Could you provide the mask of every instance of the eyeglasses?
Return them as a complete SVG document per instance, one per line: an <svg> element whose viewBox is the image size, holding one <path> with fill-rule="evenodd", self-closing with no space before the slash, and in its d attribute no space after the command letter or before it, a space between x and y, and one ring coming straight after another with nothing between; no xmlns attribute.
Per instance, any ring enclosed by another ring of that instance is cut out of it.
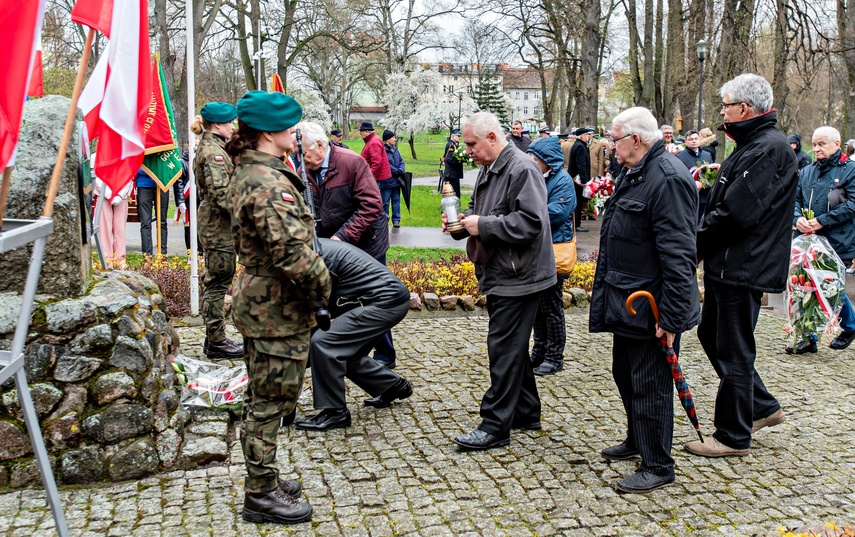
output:
<svg viewBox="0 0 855 537"><path fill-rule="evenodd" d="M617 144L617 142L626 138L630 137L634 135L634 133L629 133L631 134L628 134L618 138L614 138L612 141L613 144Z"/></svg>
<svg viewBox="0 0 855 537"><path fill-rule="evenodd" d="M722 110L723 110L731 106L737 105L744 104L743 102L733 102L729 103L724 102L720 103L721 109Z"/></svg>

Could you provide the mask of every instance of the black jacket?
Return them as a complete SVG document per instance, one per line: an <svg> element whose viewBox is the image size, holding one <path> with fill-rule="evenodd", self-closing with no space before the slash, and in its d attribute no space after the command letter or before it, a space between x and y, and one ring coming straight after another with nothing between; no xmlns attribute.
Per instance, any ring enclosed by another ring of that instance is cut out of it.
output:
<svg viewBox="0 0 855 537"><path fill-rule="evenodd" d="M798 169L795 154L776 125L776 112L771 112L742 122L726 123L721 127L738 145L721 166L716 184L712 187L703 219L698 230L698 258L703 260L705 277L717 282L764 292L778 293L784 291L789 260L792 216L798 182Z"/></svg>
<svg viewBox="0 0 855 537"><path fill-rule="evenodd" d="M334 317L358 306L383 306L392 307L409 301L410 294L406 286L384 265L356 246L340 241L321 238L319 242L321 249L321 256L329 271L332 285L331 294L329 301L329 309Z"/></svg>
<svg viewBox="0 0 855 537"><path fill-rule="evenodd" d="M644 339L655 337L655 319L647 300L638 299L633 305L637 313L634 317L627 312L625 302L630 294L639 290L649 291L655 298L660 314L660 326L667 331L678 333L691 329L699 320L699 299L695 259L695 226L697 215L697 190L685 166L666 150L662 140L656 142L634 169L623 169L615 190L605 207L600 239L600 247L593 288L589 317L590 332L609 332L626 337Z"/></svg>
<svg viewBox="0 0 855 537"><path fill-rule="evenodd" d="M578 138L571 148L570 155L570 159L567 170L571 177L575 179L577 175L580 183L585 184L590 181L590 154L587 144Z"/></svg>
<svg viewBox="0 0 855 537"><path fill-rule="evenodd" d="M698 162L703 163L713 163L714 159L708 150L700 149L696 152L688 148L687 148L675 155L689 170L697 165Z"/></svg>
<svg viewBox="0 0 855 537"><path fill-rule="evenodd" d="M463 163L457 160L453 153L458 147L458 143L449 140L445 146L444 155L444 160L445 166L443 174L443 177L460 179L464 177L463 167Z"/></svg>

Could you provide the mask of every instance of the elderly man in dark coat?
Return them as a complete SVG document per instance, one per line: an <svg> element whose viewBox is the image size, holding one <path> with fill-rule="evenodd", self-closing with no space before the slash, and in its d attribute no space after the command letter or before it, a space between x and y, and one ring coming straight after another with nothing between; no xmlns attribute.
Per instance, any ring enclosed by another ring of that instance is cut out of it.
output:
<svg viewBox="0 0 855 537"><path fill-rule="evenodd" d="M613 374L627 417L627 436L622 443L602 450L602 456L613 461L641 455L642 463L637 473L617 482L617 490L628 493L648 492L674 482L674 461L670 454L673 434L673 383L669 366L658 340L664 335L671 346L676 335L693 327L699 319L698 285L695 276L695 229L698 199L697 190L685 166L666 150L655 118L647 108L630 108L614 118L612 131L617 157L623 167L614 192L607 203L601 231L600 248L590 308L589 325L591 332L611 332L613 336ZM646 299L635 304L637 315L629 314L624 304L629 295L638 290L649 291L657 301L660 316L658 323Z"/></svg>

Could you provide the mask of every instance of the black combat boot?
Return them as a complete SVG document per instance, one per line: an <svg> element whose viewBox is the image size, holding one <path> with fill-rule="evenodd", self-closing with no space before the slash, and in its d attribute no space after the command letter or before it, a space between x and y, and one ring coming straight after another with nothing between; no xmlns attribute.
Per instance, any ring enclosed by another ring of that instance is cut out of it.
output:
<svg viewBox="0 0 855 537"><path fill-rule="evenodd" d="M227 338L219 342L209 342L207 336L204 342L204 352L207 358L212 359L238 359L243 357L244 353L243 343L239 343Z"/></svg>
<svg viewBox="0 0 855 537"><path fill-rule="evenodd" d="M244 506L242 512L243 519L249 522L258 523L271 522L281 524L296 524L310 521L313 511L312 507L307 503L299 502L289 495L284 493L278 487L269 492L263 493L245 493Z"/></svg>

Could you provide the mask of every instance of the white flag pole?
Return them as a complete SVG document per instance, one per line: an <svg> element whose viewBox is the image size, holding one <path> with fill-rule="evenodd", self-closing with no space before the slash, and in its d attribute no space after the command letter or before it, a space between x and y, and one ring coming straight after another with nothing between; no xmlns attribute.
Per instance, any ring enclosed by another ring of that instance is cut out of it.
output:
<svg viewBox="0 0 855 537"><path fill-rule="evenodd" d="M193 0L186 0L186 39L187 45L186 58L187 80L187 91L188 137L189 145L188 180L190 181L189 198L191 268L190 289L191 315L195 316L199 314L199 284L197 222L197 197L193 166L195 155L195 137L191 127L195 118L195 69L193 25Z"/></svg>

